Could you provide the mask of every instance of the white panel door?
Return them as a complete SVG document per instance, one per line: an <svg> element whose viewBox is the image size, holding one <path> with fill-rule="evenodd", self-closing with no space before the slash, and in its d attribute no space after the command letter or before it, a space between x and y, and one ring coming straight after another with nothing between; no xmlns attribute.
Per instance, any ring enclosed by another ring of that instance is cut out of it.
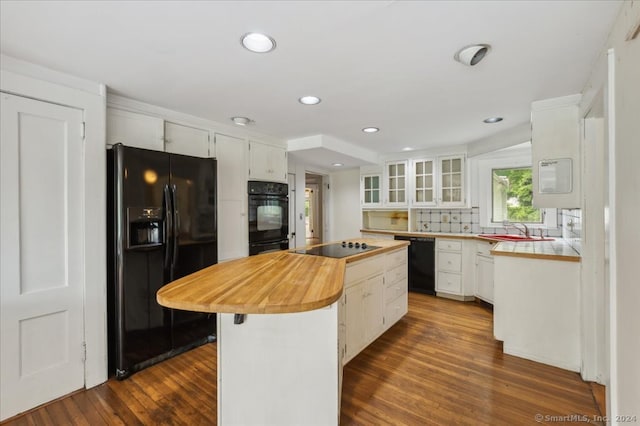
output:
<svg viewBox="0 0 640 426"><path fill-rule="evenodd" d="M16 96L1 94L1 196L0 233L1 237L0 286L0 418L3 419L84 387L83 308L83 219L82 214L83 180L82 111Z"/></svg>
<svg viewBox="0 0 640 426"><path fill-rule="evenodd" d="M248 256L248 222L247 211L248 207L247 194L247 142L242 139L216 133L215 138L218 175L218 254L219 262Z"/></svg>
<svg viewBox="0 0 640 426"><path fill-rule="evenodd" d="M176 124L169 122L165 122L165 150L166 152L205 158L209 158L209 131L205 130Z"/></svg>

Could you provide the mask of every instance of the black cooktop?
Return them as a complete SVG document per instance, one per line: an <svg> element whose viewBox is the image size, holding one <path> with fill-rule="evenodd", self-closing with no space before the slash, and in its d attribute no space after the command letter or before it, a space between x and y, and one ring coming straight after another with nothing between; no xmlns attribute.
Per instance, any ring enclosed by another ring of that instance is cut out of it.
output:
<svg viewBox="0 0 640 426"><path fill-rule="evenodd" d="M340 243L337 243L305 249L292 250L294 253L327 257L334 258L341 258L369 251L380 248L379 246L370 246L365 243L353 242L344 242Z"/></svg>

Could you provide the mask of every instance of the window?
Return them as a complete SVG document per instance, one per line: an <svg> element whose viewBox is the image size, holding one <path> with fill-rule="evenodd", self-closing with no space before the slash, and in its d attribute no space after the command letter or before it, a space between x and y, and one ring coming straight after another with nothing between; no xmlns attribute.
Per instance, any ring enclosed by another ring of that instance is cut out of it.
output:
<svg viewBox="0 0 640 426"><path fill-rule="evenodd" d="M490 228L504 228L503 221L526 223L529 228L555 229L558 225L556 209L549 208L543 209L537 209L532 206L532 172L530 143L486 154L476 159L478 170L477 188L480 226Z"/></svg>
<svg viewBox="0 0 640 426"><path fill-rule="evenodd" d="M506 168L492 169L492 223L500 223L504 221L516 222L541 223L543 215L540 209L532 207L532 171L531 167L520 167L518 168Z"/></svg>

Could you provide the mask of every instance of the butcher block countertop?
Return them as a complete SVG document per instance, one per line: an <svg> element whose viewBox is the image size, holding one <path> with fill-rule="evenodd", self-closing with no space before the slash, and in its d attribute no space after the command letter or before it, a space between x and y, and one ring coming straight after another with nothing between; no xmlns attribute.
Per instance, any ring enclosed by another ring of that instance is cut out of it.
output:
<svg viewBox="0 0 640 426"><path fill-rule="evenodd" d="M157 294L157 300L160 305L171 308L203 312L250 314L261 313L287 313L309 311L325 307L338 300L342 293L345 268L346 264L407 246L408 241L381 240L360 238L352 241L365 242L371 246L377 246L381 248L339 259L294 253L287 250L252 256L214 265L170 283L160 289Z"/></svg>

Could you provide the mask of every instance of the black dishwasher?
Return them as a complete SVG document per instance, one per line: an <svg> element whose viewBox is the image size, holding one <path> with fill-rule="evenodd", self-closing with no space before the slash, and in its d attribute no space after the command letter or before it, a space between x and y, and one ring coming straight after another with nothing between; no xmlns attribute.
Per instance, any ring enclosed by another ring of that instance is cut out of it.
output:
<svg viewBox="0 0 640 426"><path fill-rule="evenodd" d="M435 295L435 238L423 237L395 236L395 240L406 240L411 242L408 248L408 286L410 291Z"/></svg>

